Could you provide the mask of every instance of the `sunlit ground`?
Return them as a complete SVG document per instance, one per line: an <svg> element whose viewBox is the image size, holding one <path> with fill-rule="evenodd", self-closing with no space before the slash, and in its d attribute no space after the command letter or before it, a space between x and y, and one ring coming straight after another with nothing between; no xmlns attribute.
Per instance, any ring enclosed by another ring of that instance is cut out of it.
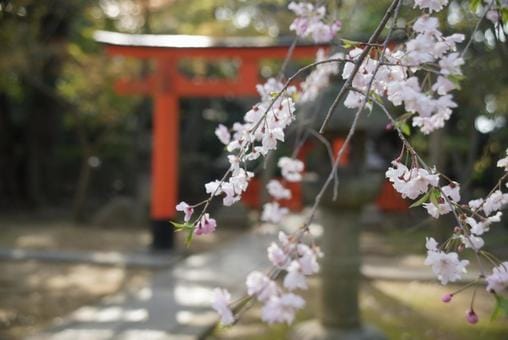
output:
<svg viewBox="0 0 508 340"><path fill-rule="evenodd" d="M445 304L440 301L440 297L454 287L445 287L432 283L374 281L362 285L360 301L364 322L374 326L383 332L390 339L430 339L455 340L474 339L499 340L508 338L508 319L501 319L491 322L490 315L492 311L493 299L480 288L478 292L475 308L480 317L479 323L473 326L469 325L465 319L465 312L469 305L472 289L455 297L452 302ZM293 328L285 325L269 326L259 322L260 308L253 308L244 315L239 323L233 327L217 329L210 338L220 340L231 339L262 340L271 340L286 339ZM307 306L304 311L298 314L297 322L313 318L319 311L319 279L313 279L310 290L304 294L307 298Z"/></svg>
<svg viewBox="0 0 508 340"><path fill-rule="evenodd" d="M93 305L103 297L125 290L138 289L147 283L154 272L150 270L133 269L73 263L60 264L44 262L24 261L20 262L0 261L0 339L17 339L41 329L83 305ZM369 323L376 326L392 339L508 339L508 319L503 319L490 323L489 318L494 300L480 288L476 306L481 321L475 327L465 323L465 312L469 305L471 290L457 297L449 304L440 303L440 297L449 290L436 283L373 281L364 284L361 293L361 303L364 319ZM85 225L75 226L65 220L46 222L28 218L24 220L1 220L0 247L48 250L111 251L122 252L146 252L150 238L148 227L106 228ZM416 228L403 228L407 223L395 223L386 217L380 225L371 226L362 233L361 241L363 253L379 261L380 266L399 263L410 266L420 266L424 256L424 237L435 232L427 226ZM286 326L269 327L259 322L259 309L253 308L235 327L217 332L214 337L220 339L282 339L292 330ZM222 228L221 232L205 238L197 238L189 249L181 247L179 251L195 253L208 250L240 235L244 231ZM308 307L297 316L299 321L313 318L319 310L319 279L313 279L311 289L304 294L308 297ZM499 224L489 234L489 243L506 259L508 231ZM185 235L180 234L178 243L182 246ZM187 291L180 294L189 297ZM140 317L135 313L131 317Z"/></svg>
<svg viewBox="0 0 508 340"><path fill-rule="evenodd" d="M121 266L101 266L79 263L63 263L32 261L18 261L0 260L0 339L20 339L44 328L82 306L96 304L104 297L118 293L137 290L148 284L149 280L156 271L150 269L128 268ZM95 252L139 253L149 252L150 234L147 226L123 228L108 228L89 225L76 225L64 219L41 220L33 217L1 218L0 223L0 247L36 250ZM178 254L206 251L217 244L237 236L240 232L225 228L221 232L205 239L197 239L190 248L179 247ZM178 244L183 245L184 234L178 234Z"/></svg>

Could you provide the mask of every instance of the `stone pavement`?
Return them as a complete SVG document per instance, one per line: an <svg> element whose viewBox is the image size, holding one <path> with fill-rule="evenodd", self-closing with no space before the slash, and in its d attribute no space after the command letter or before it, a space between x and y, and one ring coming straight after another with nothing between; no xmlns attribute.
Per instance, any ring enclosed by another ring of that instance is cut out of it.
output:
<svg viewBox="0 0 508 340"><path fill-rule="evenodd" d="M234 298L244 293L244 279L251 270L267 268L266 248L276 237L273 229L271 233L247 233L209 252L193 255L178 262L174 266L157 272L149 285L134 294L120 294L104 299L99 305L82 307L50 328L39 334L28 338L32 340L100 340L104 339L125 340L164 340L197 339L204 338L212 329L217 319L216 315L210 307L212 292L215 287L223 287L230 290ZM410 280L423 280L436 281L430 269L422 265L423 259L420 255L397 258L367 256L363 258L362 273L367 279ZM294 216L285 221L290 230L300 225L300 218ZM315 231L315 236L319 237L320 232L319 225L312 225L310 229ZM476 275L471 273L466 280Z"/></svg>
<svg viewBox="0 0 508 340"><path fill-rule="evenodd" d="M126 340L130 339L155 340L163 340L197 339L210 331L218 317L209 307L213 289L218 286L229 289L235 297L243 293L243 284L245 277L249 271L266 267L268 263L265 256L266 247L274 236L249 233L213 251L190 256L169 269L163 270L155 274L150 285L133 294L121 294L105 299L99 305L82 307L54 326L39 334L28 338L32 340L100 340L105 339Z"/></svg>
<svg viewBox="0 0 508 340"><path fill-rule="evenodd" d="M84 263L96 265L127 267L139 267L156 269L169 267L173 265L182 258L178 255L170 256L166 253L153 253L148 251L132 253L109 252L69 251L36 250L13 248L0 248L0 260L16 260L20 261L27 260L33 260L49 262L57 262Z"/></svg>

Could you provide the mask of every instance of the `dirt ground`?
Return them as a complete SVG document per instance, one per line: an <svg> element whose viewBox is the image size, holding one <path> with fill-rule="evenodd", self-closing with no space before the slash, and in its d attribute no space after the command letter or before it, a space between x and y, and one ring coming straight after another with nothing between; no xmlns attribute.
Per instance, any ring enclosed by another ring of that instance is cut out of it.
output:
<svg viewBox="0 0 508 340"><path fill-rule="evenodd" d="M56 318L61 317L82 306L98 302L102 297L126 289L136 290L141 287L152 274L149 270L94 266L83 264L68 264L46 263L34 261L12 262L1 261L0 266L0 334L0 339L19 339L50 324Z"/></svg>
<svg viewBox="0 0 508 340"><path fill-rule="evenodd" d="M48 326L53 322L82 306L97 303L102 297L126 290L138 290L154 274L155 270L112 266L101 266L79 263L63 263L32 261L11 261L1 260L0 268L0 339L20 339ZM139 252L149 250L150 234L147 227L107 228L84 225L77 226L64 219L47 221L30 218L0 219L0 247L43 250ZM185 255L206 250L239 234L238 231L226 229L207 239L197 239L190 248L178 247L178 253ZM182 245L184 235L178 235L177 244Z"/></svg>
<svg viewBox="0 0 508 340"><path fill-rule="evenodd" d="M435 282L409 282L379 281L362 282L359 297L359 302L363 323L374 327L381 331L388 339L415 340L503 340L508 339L508 318L502 317L494 321L490 320L493 304L493 298L482 288L477 291L477 298L475 304L475 309L481 319L474 327L465 321L465 312L469 307L471 299L472 289L466 291L454 297L453 301L447 304L441 302L440 297L451 290L458 289L457 285L444 287ZM232 327L217 328L214 333L206 339L211 340L277 340L289 338L295 326L304 321L314 318L320 314L321 296L320 280L317 276L310 280L308 290L299 292L306 300L306 307L297 314L295 322L291 325L280 324L274 325L268 325L260 321L261 308L257 302L253 308L244 313L239 322Z"/></svg>

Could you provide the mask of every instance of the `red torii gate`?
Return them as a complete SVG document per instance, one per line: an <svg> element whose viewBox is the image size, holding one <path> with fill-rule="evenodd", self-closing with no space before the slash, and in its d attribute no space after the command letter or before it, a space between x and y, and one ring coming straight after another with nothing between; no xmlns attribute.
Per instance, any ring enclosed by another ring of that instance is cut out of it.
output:
<svg viewBox="0 0 508 340"><path fill-rule="evenodd" d="M136 94L151 95L154 101L153 115L152 181L150 214L152 225L153 240L152 247L160 249L172 248L173 240L173 233L167 221L175 217L178 194L179 114L179 98L184 97L198 97L257 96L255 85L262 81L258 75L259 63L261 59L281 59L286 58L291 41L261 37L240 37L214 38L205 36L136 34L127 34L112 32L96 31L95 40L105 45L106 52L111 55L117 55L142 59L150 59L155 61L155 71L145 79L137 80L119 80L116 85L117 92L121 94ZM232 59L240 61L238 73L235 79L190 79L178 71L179 61L198 58L211 60L218 59ZM324 46L308 45L299 46L293 50L292 58L314 58L318 49Z"/></svg>

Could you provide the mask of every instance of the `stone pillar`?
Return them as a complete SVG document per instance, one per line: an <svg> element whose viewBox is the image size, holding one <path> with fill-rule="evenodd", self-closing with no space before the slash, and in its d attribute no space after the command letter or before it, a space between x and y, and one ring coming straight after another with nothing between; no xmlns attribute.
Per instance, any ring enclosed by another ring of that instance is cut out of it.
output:
<svg viewBox="0 0 508 340"><path fill-rule="evenodd" d="M360 327L360 321L358 303L358 298L360 267L359 242L359 229L358 221L361 211L354 210L346 211L342 210L339 215L335 209L327 207L320 210L320 219L324 229L324 236L321 242L321 246L325 254L321 262L322 278L322 307L320 318L322 324L326 327L345 329L354 329Z"/></svg>
<svg viewBox="0 0 508 340"><path fill-rule="evenodd" d="M332 201L330 197L324 199L320 208L320 221L323 226L324 231L321 241L321 246L325 255L321 263L322 296L321 307L318 319L303 323L296 327L291 339L306 340L371 340L386 339L379 331L362 323L359 308L359 291L361 260L359 249L359 238L361 230L360 220L363 207L374 199L381 185L382 176L366 173L362 175L357 173L347 176L341 175L338 200Z"/></svg>

